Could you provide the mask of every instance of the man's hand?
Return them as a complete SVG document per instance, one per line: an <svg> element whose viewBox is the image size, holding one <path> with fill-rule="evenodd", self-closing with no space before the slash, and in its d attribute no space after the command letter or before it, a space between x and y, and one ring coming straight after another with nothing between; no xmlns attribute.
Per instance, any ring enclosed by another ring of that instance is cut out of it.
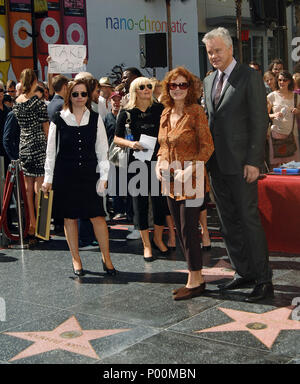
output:
<svg viewBox="0 0 300 384"><path fill-rule="evenodd" d="M244 178L245 178L247 183L251 183L258 179L260 173L258 168L254 166L249 165L245 165L244 168Z"/></svg>

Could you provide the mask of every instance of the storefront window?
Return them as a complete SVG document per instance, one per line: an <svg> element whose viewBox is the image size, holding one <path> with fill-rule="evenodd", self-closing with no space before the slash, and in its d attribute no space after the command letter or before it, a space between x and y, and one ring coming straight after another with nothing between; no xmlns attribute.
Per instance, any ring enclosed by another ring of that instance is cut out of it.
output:
<svg viewBox="0 0 300 384"><path fill-rule="evenodd" d="M205 44L202 41L203 38L205 34L204 33L200 33L198 34L199 44L199 61L200 73L200 77L203 81L208 70L207 56Z"/></svg>
<svg viewBox="0 0 300 384"><path fill-rule="evenodd" d="M262 72L263 74L264 70L263 65L264 61L263 50L263 37L261 36L253 36L252 39L253 49L253 53L252 60L260 64Z"/></svg>
<svg viewBox="0 0 300 384"><path fill-rule="evenodd" d="M247 40L249 41L242 41L242 48L243 62L244 64L248 64L251 60L251 39ZM233 53L234 57L238 60L239 58L238 41L236 37L232 37L233 43Z"/></svg>
<svg viewBox="0 0 300 384"><path fill-rule="evenodd" d="M269 37L268 40L268 64L270 64L271 63L273 59L277 57L276 52L276 42L274 37Z"/></svg>

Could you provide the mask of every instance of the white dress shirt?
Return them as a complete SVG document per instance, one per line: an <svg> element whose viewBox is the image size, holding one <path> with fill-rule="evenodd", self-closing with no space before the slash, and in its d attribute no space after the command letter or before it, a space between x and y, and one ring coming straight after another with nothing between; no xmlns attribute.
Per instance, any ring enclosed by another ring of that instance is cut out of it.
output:
<svg viewBox="0 0 300 384"><path fill-rule="evenodd" d="M234 68L237 63L234 57L232 61L228 66L223 72L226 75L224 75L222 88L221 95L227 82L230 75ZM216 89L220 78L222 74L222 71L218 70L217 76L216 76L212 92L212 99L213 101L216 93Z"/></svg>
<svg viewBox="0 0 300 384"><path fill-rule="evenodd" d="M99 96L98 101L98 112L101 117L102 117L103 122L107 114L111 112L112 107L111 106L111 102L110 100L106 100L103 96Z"/></svg>
<svg viewBox="0 0 300 384"><path fill-rule="evenodd" d="M98 165L97 169L101 170L100 171L100 180L108 180L109 162L107 157L108 149L108 144L106 132L104 124L100 115L98 119L97 130L97 134L96 138L95 149ZM58 145L58 152L56 149L56 126L52 121L50 124L48 138L46 156L45 169L45 173L44 182L52 183L53 179L53 175L55 164L56 156L59 151L59 142ZM67 125L79 127L74 114L68 109L66 110L62 110L60 113L61 118L65 121ZM80 123L80 127L88 124L90 115L90 111L86 108Z"/></svg>

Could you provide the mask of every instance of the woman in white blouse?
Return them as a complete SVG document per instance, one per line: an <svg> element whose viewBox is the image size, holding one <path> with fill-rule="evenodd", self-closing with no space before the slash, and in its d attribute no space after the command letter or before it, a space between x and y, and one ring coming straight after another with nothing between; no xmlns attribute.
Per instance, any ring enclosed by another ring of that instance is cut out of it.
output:
<svg viewBox="0 0 300 384"><path fill-rule="evenodd" d="M284 139L293 129L297 148L293 155L284 157L276 157L273 150L272 137L269 138L270 154L270 161L271 169L280 165L280 164L289 162L293 160L297 162L300 161L300 153L298 137L299 134L296 120L295 122L292 115L299 116L300 112L300 99L296 94L296 107L294 106L295 102L293 90L294 90L294 82L291 74L287 71L281 71L278 76L278 89L267 95L268 105L268 110L269 116L272 121L271 134L275 139Z"/></svg>
<svg viewBox="0 0 300 384"><path fill-rule="evenodd" d="M85 80L77 80L69 83L68 90L64 105L63 110L57 113L50 126L47 148L47 156L45 166L45 176L42 189L45 193L51 190L53 184L54 196L53 213L55 217L64 218L65 234L72 257L74 274L80 277L84 274L78 248L78 219L90 219L93 225L94 232L101 249L103 268L108 274L115 275L116 271L111 261L109 251L109 238L101 194L107 187L109 164L107 157L108 146L106 132L101 117L90 109L91 103L91 97Z"/></svg>

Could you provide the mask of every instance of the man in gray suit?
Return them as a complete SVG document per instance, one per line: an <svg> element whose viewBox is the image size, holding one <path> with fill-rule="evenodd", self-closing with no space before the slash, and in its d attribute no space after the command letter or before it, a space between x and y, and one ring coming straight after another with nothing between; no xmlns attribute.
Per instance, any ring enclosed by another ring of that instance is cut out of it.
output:
<svg viewBox="0 0 300 384"><path fill-rule="evenodd" d="M203 80L205 104L215 147L215 151L207 165L211 175L212 187L216 200L224 240L231 263L236 272L233 280L218 287L222 290L239 288L246 284L253 283L255 288L245 300L249 302L255 302L273 296L272 273L269 264L268 250L264 231L261 224L258 208L257 183L260 168L264 161L264 147L267 133L268 119L265 88L260 74L247 66L237 63L233 56L232 40L228 31L221 27L211 31L204 36L203 41L205 43L209 61L216 70Z"/></svg>

